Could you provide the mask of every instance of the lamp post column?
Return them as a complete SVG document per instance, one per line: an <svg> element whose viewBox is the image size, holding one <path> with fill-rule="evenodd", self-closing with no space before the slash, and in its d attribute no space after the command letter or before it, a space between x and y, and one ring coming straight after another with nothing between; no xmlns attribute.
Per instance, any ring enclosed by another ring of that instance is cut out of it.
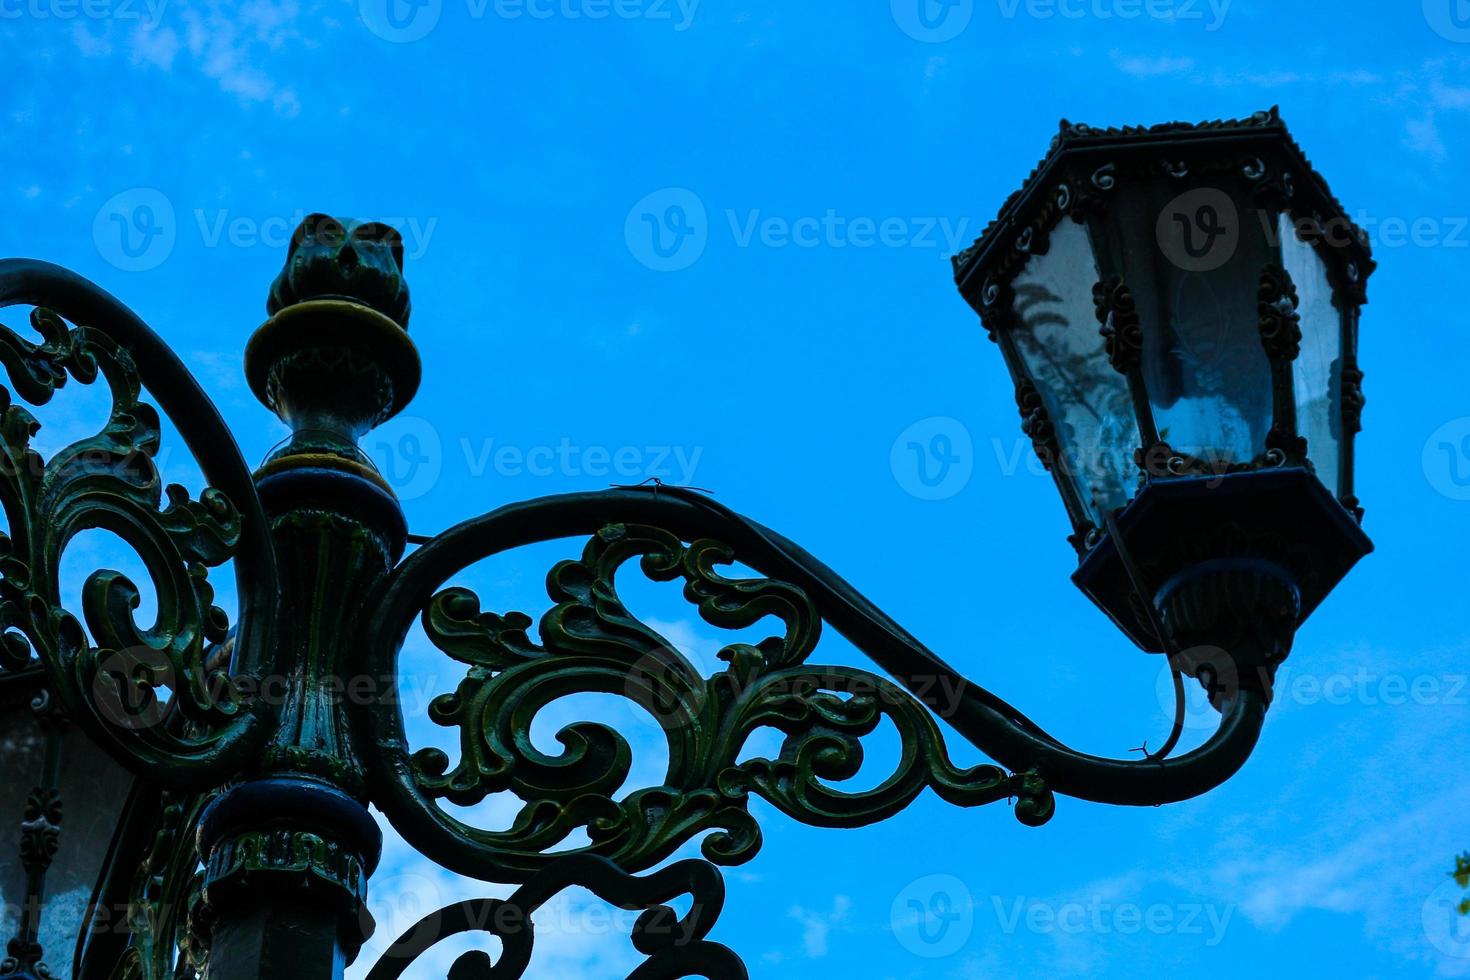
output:
<svg viewBox="0 0 1470 980"><path fill-rule="evenodd" d="M292 436L267 459L255 476L280 570L280 626L270 664L262 666L257 697L268 699L276 714L276 732L254 771L215 800L199 823L199 847L205 868L197 932L207 948L209 980L253 980L260 977L339 978L374 928L366 907L366 886L381 851L381 833L369 812L361 765L352 745L347 700L379 690L363 673L361 637L371 596L403 553L407 532L402 510L387 484L357 447L358 438L407 404L418 384L418 357L406 334L407 296L392 230L313 215L299 229L268 303L269 320L253 335L246 353L246 375L256 396L292 428Z"/></svg>

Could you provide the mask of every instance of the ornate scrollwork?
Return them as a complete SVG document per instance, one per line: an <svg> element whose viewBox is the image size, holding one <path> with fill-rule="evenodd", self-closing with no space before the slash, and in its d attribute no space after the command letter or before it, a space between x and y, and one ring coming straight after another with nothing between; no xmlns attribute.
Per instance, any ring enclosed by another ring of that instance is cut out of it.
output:
<svg viewBox="0 0 1470 980"><path fill-rule="evenodd" d="M1367 402L1362 387L1364 373L1355 363L1343 369L1342 384L1343 422L1345 431L1351 434L1359 433L1362 428L1362 414Z"/></svg>
<svg viewBox="0 0 1470 980"><path fill-rule="evenodd" d="M108 976L110 980L192 980L206 971L207 947L193 929L201 907L201 890L204 877L195 844L195 829L208 797L188 797L165 793L157 802L156 818L149 834L143 835L143 854L126 891L116 906L100 906L110 915L120 915L126 926L127 941ZM94 926L112 933L122 932L116 925L104 921ZM104 957L100 953L83 959L89 964Z"/></svg>
<svg viewBox="0 0 1470 980"><path fill-rule="evenodd" d="M207 950L193 927L200 911L203 874L195 837L199 817L211 797L170 792L139 782L130 794L101 875L82 921L70 974L75 980L195 980L207 972Z"/></svg>
<svg viewBox="0 0 1470 980"><path fill-rule="evenodd" d="M1266 461L1278 465L1287 461L1311 468L1306 439L1298 431L1295 385L1292 363L1299 355L1302 337L1297 289L1286 268L1270 262L1263 268L1258 287L1258 325L1263 348L1271 362L1273 401L1272 425L1266 436Z"/></svg>
<svg viewBox="0 0 1470 980"><path fill-rule="evenodd" d="M1259 330L1264 349L1273 360L1290 362L1299 355L1302 336L1298 308L1299 302L1297 290L1287 270L1278 264L1268 264L1262 271L1258 291Z"/></svg>
<svg viewBox="0 0 1470 980"><path fill-rule="evenodd" d="M450 980L513 980L522 976L531 963L534 941L534 913L550 899L571 886L584 886L599 898L622 909L642 911L632 929L633 946L647 959L630 974L627 980L667 980L695 976L718 980L745 980L748 974L740 960L729 948L706 939L723 906L724 886L718 870L707 862L685 860L642 878L627 874L605 859L583 855L563 858L547 867L507 899L470 900L435 911L402 933L367 974L367 980L397 980L422 953L450 936L479 930L499 939L504 947L498 963L479 950L462 954L449 969ZM665 903L685 893L693 899L689 912L681 918Z"/></svg>
<svg viewBox="0 0 1470 980"><path fill-rule="evenodd" d="M240 537L239 514L220 492L207 489L197 502L180 486L163 487L153 459L159 444L159 420L153 408L139 400L141 388L131 356L103 334L85 327L69 330L56 314L37 308L31 322L46 340L40 346L0 329L0 346L8 351L18 394L42 405L71 377L87 385L103 377L112 392L112 408L102 432L68 446L44 463L29 442L40 427L33 416L0 388L0 451L4 461L0 497L12 533L0 539L0 623L5 635L0 661L7 670L24 669L34 655L70 670L76 689L98 693L98 710L120 712L114 723L149 725L158 719L157 688L167 683L186 718L204 724L222 721L237 710L223 673L204 669L204 645L223 641L230 625L224 611L215 605L205 569L229 559ZM141 629L131 615L139 601L139 587L119 572L100 570L88 577L82 593L83 613L99 645L88 644L77 618L63 606L59 576L61 555L75 534L94 527L115 532L142 556L159 592L159 616L153 628Z"/></svg>
<svg viewBox="0 0 1470 980"><path fill-rule="evenodd" d="M1015 397L1022 424L1022 432L1031 439L1033 449L1047 470L1051 471L1060 459L1060 448L1055 425L1035 383L1028 378L1024 378L1017 383Z"/></svg>
<svg viewBox="0 0 1470 980"><path fill-rule="evenodd" d="M32 788L25 801L20 825L19 856L26 879L24 899L11 905L18 914L19 922L17 931L6 943L6 956L0 963L0 978L21 978L47 980L53 975L45 959L46 950L39 941L46 873L58 850L64 808L58 788L54 784Z"/></svg>
<svg viewBox="0 0 1470 980"><path fill-rule="evenodd" d="M1114 275L1096 283L1093 288L1094 311L1100 327L1109 361L1116 371L1125 375L1137 368L1141 362L1143 351L1143 333L1133 294L1121 277Z"/></svg>
<svg viewBox="0 0 1470 980"><path fill-rule="evenodd" d="M43 871L49 867L59 846L59 838L63 814L63 807L58 788L53 787L36 787L28 795L24 809L21 830L20 854L22 867L29 872Z"/></svg>
<svg viewBox="0 0 1470 980"><path fill-rule="evenodd" d="M973 806L1019 795L1018 816L1032 824L1050 816L1051 800L1041 782L988 765L960 768L951 763L930 709L897 684L859 669L808 664L820 634L821 619L807 594L783 581L729 579L715 569L734 560L733 550L708 538L685 545L675 534L652 527L620 524L605 527L589 542L581 558L556 565L547 582L555 606L540 620L540 646L528 638L529 616L481 612L479 600L465 589L449 588L432 597L422 617L430 641L471 669L456 690L433 701L429 717L459 731L460 759L452 766L446 753L429 747L412 754L406 773L440 824L494 857L496 875L521 881L555 858L545 853L579 829L591 839L582 852L603 855L632 870L649 867L701 832L705 857L722 865L748 861L760 847L761 833L747 806L752 792L795 819L817 826L852 827L883 819L903 809L927 787L956 805ZM617 595L615 575L635 557L643 573L656 581L683 580L684 594L708 624L727 629L746 629L769 615L784 623L784 631L754 643L732 642L719 653L729 667L707 679L659 633L630 614ZM664 783L613 799L630 770L631 750L622 735L603 725L580 722L557 734L566 752L550 757L531 745L530 729L535 716L551 702L575 693L617 694L630 698L659 718L671 759ZM904 742L898 769L872 790L848 793L827 784L853 777L863 764L862 741L887 717ZM510 830L494 832L465 827L437 807L433 800L468 806L504 790L526 801ZM779 757L738 760L751 734L766 727L785 735Z"/></svg>
<svg viewBox="0 0 1470 980"><path fill-rule="evenodd" d="M0 670L16 672L40 662L61 705L131 765L158 767L166 781L196 780L242 744L245 730L254 728L254 712L237 697L226 665L206 665L206 649L224 641L231 623L215 601L207 570L237 557L242 543L243 515L221 490L206 488L196 501L181 486L163 485L155 460L160 440L160 414L141 398L144 381L130 344L93 325L70 326L59 312L37 305L29 316L39 344L0 326L0 359L11 387L0 386L0 500L10 533L0 535ZM100 568L87 577L81 589L79 616L64 603L60 574L63 553L78 534L94 528L112 532L143 561L157 597L157 620L146 628L135 620L140 587L120 572ZM159 342L117 304L90 284L38 263L10 261L0 271L0 305L34 293L59 296L80 309L95 301L88 323L115 316L124 334L141 333L156 375L184 374L176 362L162 364L147 346ZM70 381L90 385L101 380L112 396L102 430L43 459L32 443L40 427L34 415L11 395L31 405L44 405ZM244 471L228 442L212 448L214 471ZM209 426L211 410L190 421L191 431ZM169 399L176 406L194 393L174 387ZM246 582L242 605L257 595ZM163 687L170 692L166 707L158 698Z"/></svg>
<svg viewBox="0 0 1470 980"><path fill-rule="evenodd" d="M1086 172L1075 172L1073 180L1077 189L1068 211L1075 221L1084 221L1106 209L1110 205L1118 183L1118 163L1110 160Z"/></svg>

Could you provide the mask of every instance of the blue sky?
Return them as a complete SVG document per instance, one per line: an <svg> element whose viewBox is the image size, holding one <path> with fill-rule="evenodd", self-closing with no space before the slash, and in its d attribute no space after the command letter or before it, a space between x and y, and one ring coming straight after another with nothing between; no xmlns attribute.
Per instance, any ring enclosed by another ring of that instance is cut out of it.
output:
<svg viewBox="0 0 1470 980"><path fill-rule="evenodd" d="M1465 547L1470 541L1470 431L1464 286L1470 266L1470 10L1464 0L1321 5L1219 0L896 0L861 4L560 0L187 4L173 0L0 0L3 63L0 252L67 264L122 297L183 354L258 462L285 432L247 393L239 362L294 223L311 210L389 220L404 231L425 389L368 448L398 480L412 528L426 534L510 500L656 477L712 489L720 500L804 543L952 662L1078 748L1115 756L1168 730L1158 660L1138 654L1066 580L1073 566L1061 503L1027 454L1000 357L951 285L947 255L976 234L1045 150L1059 117L1105 125L1241 115L1277 103L1300 143L1374 242L1379 261L1361 331L1368 404L1359 449L1358 487L1377 548L1301 630L1259 750L1239 777L1198 801L1132 811L1062 799L1050 825L1027 830L1002 805L961 812L928 797L885 825L844 833L801 828L764 807L765 850L729 875L731 895L716 935L742 952L756 977L1223 976L1240 971L1389 977L1470 975L1470 927L1453 926L1443 905L1451 853L1470 845L1470 789L1461 777L1470 709ZM540 977L622 975L633 960L626 942L574 895L544 932ZM444 875L393 842L373 893L385 939L435 900L504 892ZM543 547L467 575L490 609L544 611L543 572L572 545ZM912 425L959 434L961 474L934 500L891 449ZM649 589L647 614L695 658L708 658L718 638L671 595ZM904 910L941 892L964 915L939 944L924 943ZM453 671L413 636L403 663L424 690L448 689ZM644 777L658 779L657 737L622 707L593 705L628 724ZM1189 738L1201 740L1209 717L1192 709ZM821 656L857 658L833 635ZM164 473L188 483L189 465L175 457Z"/></svg>

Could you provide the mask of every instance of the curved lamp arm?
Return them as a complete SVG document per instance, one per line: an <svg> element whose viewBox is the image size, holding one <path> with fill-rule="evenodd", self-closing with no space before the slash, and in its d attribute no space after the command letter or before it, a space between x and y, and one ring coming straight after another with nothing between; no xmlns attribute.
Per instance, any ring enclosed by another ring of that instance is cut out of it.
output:
<svg viewBox="0 0 1470 980"><path fill-rule="evenodd" d="M988 755L1021 776L1008 776L991 766L960 772L951 767L932 719L903 718L922 733L903 755L926 755L935 774L927 783L944 798L966 806L1017 795L1017 814L1025 823L1042 823L1051 815L1050 791L1115 804L1152 805L1190 798L1224 781L1244 763L1260 734L1266 703L1261 693L1238 691L1218 731L1203 747L1177 759L1131 761L1093 757L1065 746L1004 701L964 679L823 564L781 536L694 492L657 486L571 494L508 505L443 532L405 560L391 576L368 630L373 676L396 677L396 654L414 618L424 610L426 627L442 628L435 644L473 665L476 655L453 653L442 637L479 632L478 642L495 645L515 633L507 648L528 649L524 626L508 617L480 616L477 601L462 614L445 606L473 596L460 590L439 591L457 573L490 555L543 541L598 532L610 525L626 525L631 536L645 524L682 540L714 539L727 548L720 560L737 560L805 595L822 621L830 623L904 687L906 704L922 702ZM483 784L471 799L455 800L457 772L446 774L443 755L408 754L398 700L372 706L360 715L360 745L368 755L373 800L405 838L431 857L457 872L494 880L523 880L540 864L511 862L492 854L506 839L462 824L434 805L435 796L468 803L485 796ZM440 724L492 727L485 719L510 713L521 702L491 697L472 684L430 710ZM606 620L616 626L627 618L612 589L611 578L592 575L603 567L584 559L566 579L587 585L588 609L612 608ZM516 847L550 847L551 837L536 835L538 817L533 811L515 839ZM805 805L783 807L778 793L777 807L808 822L848 826L828 813L814 815ZM566 729L558 738L571 750L596 742L595 734ZM867 822L900 809L923 785L879 815L876 808L854 815L849 823ZM755 847L732 855L721 840L704 851L713 859L744 860ZM714 588L735 586L747 600L772 582L735 583L720 579ZM685 597L712 595L707 583L686 574ZM675 559L643 549L644 566L671 567ZM490 751L491 765L470 776L500 776L505 759ZM612 854L620 863L647 864L644 850ZM837 668L816 668L821 679L852 679ZM555 610L547 616L553 628L578 618ZM531 759L549 767L582 761L570 750L571 761ZM519 736L508 730L497 744L510 746ZM525 669L541 651L531 651L517 669ZM936 689L957 700L941 703ZM935 677L956 682L935 685Z"/></svg>
<svg viewBox="0 0 1470 980"><path fill-rule="evenodd" d="M511 504L446 530L407 559L395 576L387 604L394 607L426 603L432 591L457 571L492 554L556 537L590 534L610 522L650 523L686 538L714 537L733 547L740 560L763 573L796 585L814 598L823 617L861 651L933 709L978 749L1013 771L1038 770L1052 790L1086 800L1117 805L1151 806L1193 798L1221 784L1237 772L1252 752L1263 725L1267 703L1262 692L1242 688L1212 738L1187 755L1157 761L1112 759L1090 755L1066 746L1004 700L972 682L918 641L824 563L781 535L697 492L663 486L567 494ZM952 687L914 684L913 678L939 676L959 682ZM935 687L958 692L956 705L938 705Z"/></svg>
<svg viewBox="0 0 1470 980"><path fill-rule="evenodd" d="M0 308L22 304L38 308L32 319L51 332L39 346L7 332L0 340L0 358L18 394L34 404L45 403L70 375L87 384L101 374L113 391L112 415L103 433L61 451L38 473L13 464L3 496L12 531L11 558L25 568L25 582L7 567L5 630L27 634L62 702L121 762L175 785L209 786L239 768L269 736L268 705L260 698L248 706L209 685L223 679L204 663L206 638L222 632L203 573L206 565L235 560L239 601L234 670L250 675L262 672L277 606L274 554L251 474L222 418L178 357L126 306L91 281L54 264L28 259L0 259ZM72 535L93 526L116 532L140 554L159 591L160 626L144 631L131 621L137 589L117 573L98 571L89 577L83 593L87 617L104 649L89 649L72 614L61 608L56 579L61 555ZM196 503L171 487L160 512L162 486L150 457L157 448L157 415L137 399L144 387L179 431L210 487ZM171 687L183 715L202 729L188 734L163 717L142 723L99 704L99 695L109 683L132 690L112 694L135 706L134 697L149 701L162 682ZM11 464L33 455L20 428L4 433ZM110 680L100 659L119 654L127 660ZM5 401L6 418L23 410Z"/></svg>

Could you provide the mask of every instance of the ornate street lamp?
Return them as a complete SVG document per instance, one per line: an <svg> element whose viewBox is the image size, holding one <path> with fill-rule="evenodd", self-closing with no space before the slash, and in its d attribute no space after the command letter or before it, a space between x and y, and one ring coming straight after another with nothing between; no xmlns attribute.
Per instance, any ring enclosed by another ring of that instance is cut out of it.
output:
<svg viewBox="0 0 1470 980"><path fill-rule="evenodd" d="M975 245L953 261L960 288L1000 347L1015 384L1024 429L1055 479L1072 524L1079 587L1144 650L1173 653L1178 664L1220 689L1218 646L1253 647L1252 668L1269 675L1288 652L1294 630L1371 546L1358 525L1363 513L1353 492L1353 444L1363 405L1356 351L1359 312L1373 263L1366 236L1350 221L1272 109L1242 120L1102 130L1063 122L1048 154Z"/></svg>
<svg viewBox="0 0 1470 980"><path fill-rule="evenodd" d="M433 914L390 945L368 976L390 980L441 938L472 931L497 936L501 954L461 956L454 977L520 977L532 953L534 911L571 884L641 914L634 929L639 978L747 975L733 951L707 939L724 898L717 867L752 859L762 839L747 802L754 793L799 822L841 829L889 818L927 789L961 807L1012 799L1022 823L1045 823L1056 792L1119 805L1153 805L1192 797L1230 778L1254 748L1270 698L1270 677L1299 621L1365 549L1351 492L1351 439L1361 402L1352 345L1370 259L1360 238L1334 244L1324 233L1342 214L1271 113L1240 123L1103 132L1067 126L1047 160L956 270L1015 374L1026 427L1056 474L1083 558L1077 581L1132 637L1207 681L1223 721L1204 745L1178 758L1103 759L1076 752L938 658L822 564L785 538L691 490L664 486L570 494L510 505L449 529L403 557L411 537L393 493L356 442L407 404L420 381L398 239L393 229L311 216L298 231L245 359L251 389L293 432L253 473L214 408L171 351L117 300L65 269L25 259L0 262L0 305L28 304L41 342L0 331L0 358L11 384L0 407L0 495L10 532L0 543L0 695L33 683L40 724L101 746L136 776L129 797L102 785L69 801L54 737L27 735L31 709L7 708L6 745L37 746L40 762L6 761L37 783L39 804L20 813L16 839L64 848L72 816L121 812L104 856L77 851L96 884L73 949L47 942L47 863L22 850L23 883L3 886L37 911L18 923L1 976L39 977L69 961L75 979L338 977L373 928L364 899L381 844L369 803L417 850L457 874L520 886L509 899L461 903ZM588 722L563 728L559 756L533 746L530 726L546 704L577 693L623 695L660 719L671 758L662 783L620 795L631 751L618 731ZM619 600L619 577L676 581L710 626L739 630L773 617L782 628L762 641L725 646L726 668L707 678ZM522 613L490 610L457 582L473 563L511 549L572 535L587 539L580 557L553 567L536 641ZM458 755L408 745L398 690L398 653L413 623L464 672L457 689L430 704L429 719L455 733ZM61 595L60 556L80 531L110 530L142 557L157 597L157 621L139 625L137 584L106 568L87 577L78 612ZM43 460L31 447L35 421L19 401L42 405L67 383L103 380L113 396L104 430ZM211 487L195 499L158 479L159 418L144 392L173 421ZM887 718L903 740L897 771L868 790L842 789L862 764L862 740ZM824 623L847 636L882 672L811 661ZM473 827L463 808L506 792L523 802L508 829ZM240 606L235 624L215 605L206 570L228 563L234 566ZM1000 764L959 768L949 760L938 718ZM1235 251L1199 266L1197 235L1233 229ZM777 757L742 758L749 735L770 727L785 735ZM698 837L704 856L644 874ZM765 578L733 579L721 569L737 560ZM693 903L682 919L666 903L687 894Z"/></svg>

